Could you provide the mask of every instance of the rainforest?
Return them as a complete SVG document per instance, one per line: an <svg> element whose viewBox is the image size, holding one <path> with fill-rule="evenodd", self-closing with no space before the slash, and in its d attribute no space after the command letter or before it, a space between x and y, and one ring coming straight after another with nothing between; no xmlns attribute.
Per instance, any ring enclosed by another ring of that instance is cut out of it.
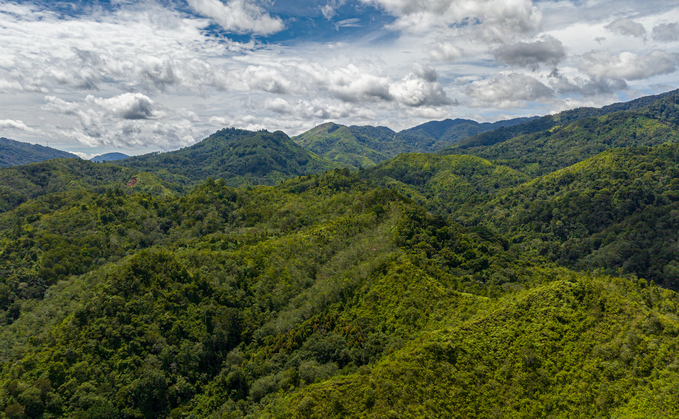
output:
<svg viewBox="0 0 679 419"><path fill-rule="evenodd" d="M436 121L397 133L385 127L325 124L292 138L284 133L225 128L189 148L98 163L40 151L37 157L5 139L0 180L0 418L19 418L325 418L679 418L679 91L601 108L580 108L540 118L522 118L493 124L462 120Z"/></svg>

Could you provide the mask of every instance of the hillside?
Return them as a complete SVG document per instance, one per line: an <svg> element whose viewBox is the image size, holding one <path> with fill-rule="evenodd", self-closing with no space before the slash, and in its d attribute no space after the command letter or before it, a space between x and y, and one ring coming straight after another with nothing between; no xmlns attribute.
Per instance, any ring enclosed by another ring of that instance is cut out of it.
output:
<svg viewBox="0 0 679 419"><path fill-rule="evenodd" d="M673 389L678 384L676 338L679 331L679 296L640 280L586 275L552 267L538 256L526 253L486 229L467 229L426 212L395 192L374 187L344 169L290 180L273 187L230 189L221 181L208 181L182 197L156 197L140 194L128 195L111 188L104 192L74 191L59 208L47 212L30 202L0 218L13 221L18 213L26 216L3 233L1 259L5 281L1 302L6 324L0 328L0 408L11 417L220 417L356 417L423 416L460 417L500 415L518 417L554 416L677 415Z"/></svg>
<svg viewBox="0 0 679 419"><path fill-rule="evenodd" d="M502 232L514 243L518 243L564 265L576 269L601 269L610 273L632 273L673 289L679 289L679 217L679 144L669 144L652 148L643 147L612 150L575 165L498 194L486 203L465 208L463 217L468 225L485 225Z"/></svg>
<svg viewBox="0 0 679 419"><path fill-rule="evenodd" d="M22 165L54 159L61 158L78 158L76 155L63 151L35 144L30 144L11 140L4 138L0 138L0 168L14 166Z"/></svg>
<svg viewBox="0 0 679 419"><path fill-rule="evenodd" d="M171 152L136 156L111 163L141 171L153 172L166 181L186 185L193 185L208 178L223 179L230 186L274 184L291 177L321 172L341 165L318 156L298 146L285 134L279 131L272 133L265 131L254 132L234 129L223 129L195 145Z"/></svg>
<svg viewBox="0 0 679 419"><path fill-rule="evenodd" d="M632 111L620 111L600 117L587 117L566 125L556 125L547 131L526 135L521 135L495 145L472 147L466 145L442 150L441 154L472 154L502 164L510 166L533 176L543 175L574 164L610 149L638 146L653 146L671 142L679 142L679 94L660 99L645 107Z"/></svg>
<svg viewBox="0 0 679 419"><path fill-rule="evenodd" d="M467 149L478 147L486 147L501 143L515 137L528 135L548 131L557 126L565 126L584 118L595 118L622 111L634 111L648 106L659 100L677 95L679 90L676 90L657 95L647 96L627 102L616 103L600 108L578 108L562 112L555 115L550 115L510 127L501 127L496 130L483 133L469 137L450 147L450 151L462 152Z"/></svg>
<svg viewBox="0 0 679 419"><path fill-rule="evenodd" d="M4 168L0 169L0 213L11 210L28 200L57 193L76 190L92 190L96 188L117 187L138 191L142 191L155 195L167 195L179 190L178 186L162 181L150 173L142 173L129 169L103 164L96 164L92 162L77 158L73 159L60 159L20 166Z"/></svg>
<svg viewBox="0 0 679 419"><path fill-rule="evenodd" d="M404 348L370 367L311 386L285 397L283 406L275 405L263 418L353 418L426 417L464 418L474 417L553 418L580 417L675 417L679 412L674 390L679 383L675 336L679 331L676 294L613 278L561 274L551 283L501 299L494 307L455 325L424 333ZM466 301L456 301L456 305L474 304L471 297Z"/></svg>
<svg viewBox="0 0 679 419"><path fill-rule="evenodd" d="M471 205L476 202L486 202L489 196L500 191L516 186L528 180L528 176L509 167L495 164L475 156L453 155L443 156L431 154L402 154L395 158L374 167L359 172L359 176L372 181L381 186L395 190L423 206L440 214L448 215L459 211L459 207Z"/></svg>
<svg viewBox="0 0 679 419"><path fill-rule="evenodd" d="M518 118L494 123L480 123L470 120L460 119L429 122L397 133L386 127L358 126L345 126L332 123L324 124L293 138L297 144L317 154L351 167L368 167L404 153L418 153L433 152L446 147L465 137L475 134L526 122L533 118Z"/></svg>
<svg viewBox="0 0 679 419"><path fill-rule="evenodd" d="M110 189L103 193L85 191L66 199L77 206L65 204L45 215L42 208L28 203L1 218L17 221L16 214L26 215L5 231L0 254L4 278L2 308L6 325L0 329L0 398L4 412L26 412L32 417L69 415L89 417L127 416L157 418L192 412L200 418L224 409L255 411L270 402L278 390L352 372L361 366L371 364L411 341L417 331L450 315L452 302L478 299L478 305L460 307L461 316L482 308L488 297L505 293L495 272L515 272L510 280L527 285L532 279L522 274L532 262L504 248L496 238L486 239L428 214L392 191L375 189L345 170L291 180L274 187L230 189L221 181L209 181L182 198L129 195Z"/></svg>

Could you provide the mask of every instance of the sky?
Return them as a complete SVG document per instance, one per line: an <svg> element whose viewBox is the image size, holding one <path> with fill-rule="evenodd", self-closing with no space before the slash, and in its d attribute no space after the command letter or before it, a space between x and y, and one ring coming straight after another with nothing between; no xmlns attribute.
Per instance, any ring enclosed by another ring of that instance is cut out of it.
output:
<svg viewBox="0 0 679 419"><path fill-rule="evenodd" d="M482 122L553 113L581 106L600 106L679 88L679 0L156 0L0 1L0 137L59 148L86 157L116 150L130 155L177 149L194 144L223 127L281 130L292 136L329 121L350 125L381 125L399 131L434 119L465 118Z"/></svg>

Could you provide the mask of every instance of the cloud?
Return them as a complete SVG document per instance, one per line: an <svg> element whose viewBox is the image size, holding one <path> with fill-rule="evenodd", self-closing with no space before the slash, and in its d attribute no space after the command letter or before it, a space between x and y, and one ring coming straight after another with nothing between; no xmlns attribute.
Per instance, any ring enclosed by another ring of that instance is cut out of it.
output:
<svg viewBox="0 0 679 419"><path fill-rule="evenodd" d="M421 107L423 106L434 107L454 104L447 96L438 80L438 75L433 67L429 66L422 67L418 65L413 73L409 74L402 79L394 83L390 86L389 93L397 102L410 107Z"/></svg>
<svg viewBox="0 0 679 419"><path fill-rule="evenodd" d="M608 51L592 51L577 58L579 69L596 80L607 79L613 79L636 80L645 79L653 76L674 73L677 69L677 54L670 54L660 50L656 50L644 56L635 54L631 52L625 52L615 55Z"/></svg>
<svg viewBox="0 0 679 419"><path fill-rule="evenodd" d="M434 45L430 52L430 56L432 60L437 61L453 61L463 56L465 52L460 48L454 45L450 42L443 42L439 42Z"/></svg>
<svg viewBox="0 0 679 419"><path fill-rule="evenodd" d="M0 129L8 129L28 132L33 133L39 132L39 131L29 127L21 120L5 119L0 121Z"/></svg>
<svg viewBox="0 0 679 419"><path fill-rule="evenodd" d="M337 31L341 28L352 27L361 27L360 20L359 18L351 18L349 19L345 19L335 23L335 27Z"/></svg>
<svg viewBox="0 0 679 419"><path fill-rule="evenodd" d="M267 92L280 94L289 92L291 88L291 82L276 69L269 66L248 66L239 78L252 90L259 90Z"/></svg>
<svg viewBox="0 0 679 419"><path fill-rule="evenodd" d="M158 107L153 100L143 94L137 93L126 93L111 98L105 99L95 97L89 94L86 99L87 102L98 106L109 114L117 116L122 119L134 120L147 119L153 119L159 116L159 112Z"/></svg>
<svg viewBox="0 0 679 419"><path fill-rule="evenodd" d="M566 58L565 50L560 40L548 35L541 40L529 43L523 42L501 46L492 53L496 61L515 66L529 68L536 70L540 64L546 64L554 67L560 62Z"/></svg>
<svg viewBox="0 0 679 419"><path fill-rule="evenodd" d="M360 0L366 3L380 7L397 18L392 27L401 30L416 32L424 32L436 27L447 27L454 25L461 27L468 26L480 26L482 36L490 40L501 41L505 35L510 34L532 32L538 28L541 20L541 14L533 5L531 0L433 0L426 1L417 0Z"/></svg>
<svg viewBox="0 0 679 419"><path fill-rule="evenodd" d="M110 98L101 98L88 95L83 102L71 102L52 96L45 96L44 110L68 117L53 131L62 137L70 137L85 145L93 147L130 148L147 147L151 146L169 149L192 144L200 133L193 125L193 121L186 118L186 109L181 109L176 112L161 112L158 105L145 95L137 93L126 93ZM162 121L151 119L163 117Z"/></svg>
<svg viewBox="0 0 679 419"><path fill-rule="evenodd" d="M554 96L553 90L533 77L516 73L501 73L487 80L473 82L465 88L465 93L472 98L472 106L493 106L501 108L509 108L521 106L522 102L550 99Z"/></svg>
<svg viewBox="0 0 679 419"><path fill-rule="evenodd" d="M341 7L346 3L346 0L329 0L327 4L321 6L321 11L326 20L330 20L337 14L336 10Z"/></svg>
<svg viewBox="0 0 679 419"><path fill-rule="evenodd" d="M646 32L644 26L639 23L633 21L629 19L623 18L619 18L608 24L604 28L612 32L617 34L642 38L645 36Z"/></svg>
<svg viewBox="0 0 679 419"><path fill-rule="evenodd" d="M591 97L612 95L619 91L624 90L628 88L627 84L624 80L618 79L601 79L597 80L578 77L568 78L560 75L554 71L550 76L550 85L556 94L563 95L569 95L576 94L585 97Z"/></svg>
<svg viewBox="0 0 679 419"><path fill-rule="evenodd" d="M271 16L258 6L245 0L231 0L225 4L218 0L187 0L189 5L193 10L202 15L213 19L226 30L232 32L242 34L247 33L251 33L259 35L269 35L281 31L286 27L280 18Z"/></svg>
<svg viewBox="0 0 679 419"><path fill-rule="evenodd" d="M654 27L652 31L652 36L654 40L661 42L670 42L679 41L679 23L675 22L675 23L660 24Z"/></svg>

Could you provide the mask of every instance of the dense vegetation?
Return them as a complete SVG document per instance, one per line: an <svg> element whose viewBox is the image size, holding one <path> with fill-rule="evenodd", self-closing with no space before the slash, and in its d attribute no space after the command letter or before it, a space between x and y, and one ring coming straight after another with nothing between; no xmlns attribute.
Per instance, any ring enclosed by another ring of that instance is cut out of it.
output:
<svg viewBox="0 0 679 419"><path fill-rule="evenodd" d="M665 96L597 111L579 110L584 117L544 132L525 135L472 151L489 153L489 159L471 155L403 154L370 168L301 175L352 160L359 163L372 151L384 154L370 138L390 136L387 128L320 126L316 137L305 139L334 154L334 163L300 148L282 133L223 130L195 146L175 152L131 158L116 166L68 159L0 170L0 376L0 418L143 418L540 417L679 417L679 347L679 232L679 144L674 144L678 114L674 96ZM422 135L438 135L448 130L442 122L422 125ZM505 143L525 148L518 156L500 158Z"/></svg>
<svg viewBox="0 0 679 419"><path fill-rule="evenodd" d="M508 127L523 123L533 118L517 118L493 123L480 123L470 120L460 119L429 122L397 133L386 127L358 126L344 126L331 123L324 124L293 138L297 144L317 154L350 167L368 167L404 153L424 153L433 152L447 147L462 139L472 135L497 129L501 127Z"/></svg>
<svg viewBox="0 0 679 419"><path fill-rule="evenodd" d="M654 96L648 96L627 102L617 103L599 108L578 108L562 112L555 115L550 115L513 126L503 127L466 138L450 147L451 150L446 150L447 153L463 153L465 149L477 147L491 146L518 137L548 131L557 126L566 126L580 119L587 118L595 118L622 111L634 111L648 106L664 98L675 96L679 93L679 89Z"/></svg>
<svg viewBox="0 0 679 419"><path fill-rule="evenodd" d="M11 140L4 138L0 138L0 168L5 167L15 166L44 161L59 158L77 158L76 155L63 151L35 144L36 145Z"/></svg>
<svg viewBox="0 0 679 419"><path fill-rule="evenodd" d="M253 132L234 129L223 129L195 145L171 152L131 157L113 163L139 171L153 172L166 181L183 185L193 185L202 181L209 177L224 179L228 186L256 185L261 184L272 185L290 177L325 171L340 166L302 148L296 144L284 133L280 131L272 133L265 131Z"/></svg>
<svg viewBox="0 0 679 419"><path fill-rule="evenodd" d="M39 163L0 169L0 213L10 210L31 199L62 192L74 190L91 190L109 187L123 187L158 195L166 195L180 189L179 186L159 180L155 175L115 166L99 164L75 158L77 159L57 159Z"/></svg>

